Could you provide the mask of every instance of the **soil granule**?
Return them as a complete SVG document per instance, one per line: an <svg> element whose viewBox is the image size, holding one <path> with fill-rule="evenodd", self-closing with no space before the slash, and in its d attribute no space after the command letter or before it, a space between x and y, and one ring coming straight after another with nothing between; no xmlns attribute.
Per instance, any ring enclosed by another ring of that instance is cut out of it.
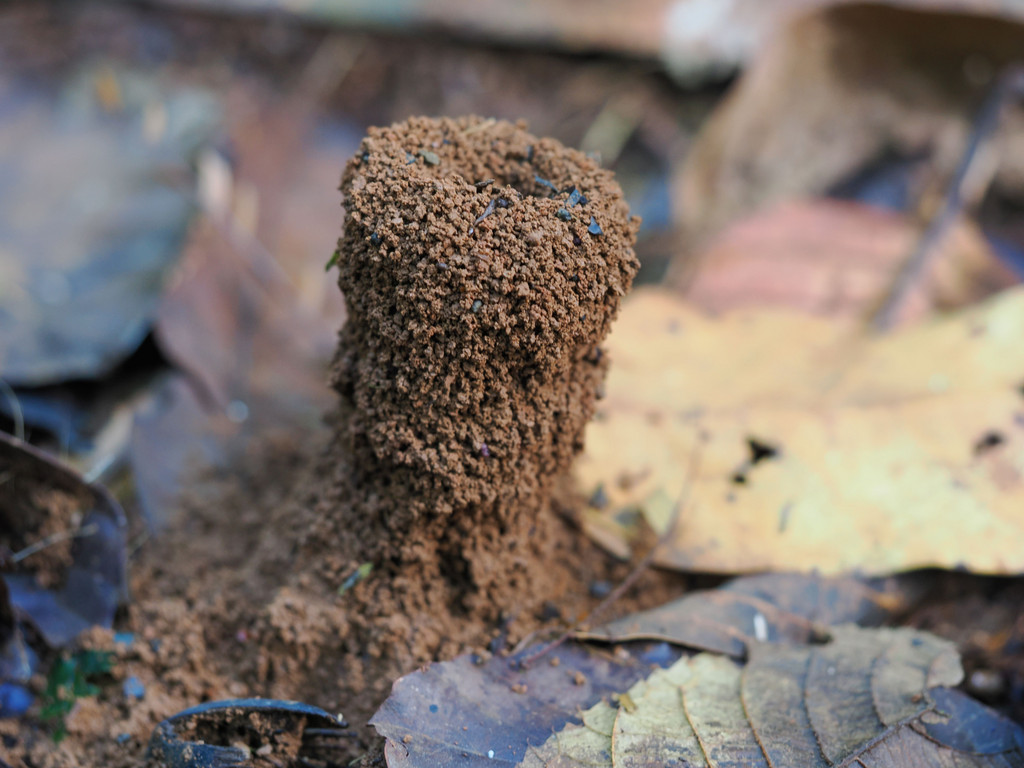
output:
<svg viewBox="0 0 1024 768"><path fill-rule="evenodd" d="M343 176L347 223L336 258L350 316L342 331L333 375L340 401L323 434L276 439L257 446L237 474L195 493L175 524L147 547L133 571L134 601L113 633L94 631L86 646L113 651L117 661L99 696L80 701L67 720L68 738L56 748L46 732L4 723L2 758L45 767L138 765L153 727L161 719L203 701L248 695L297 700L343 714L352 726L345 759L363 754L374 742L366 721L385 698L394 679L424 663L472 650L501 654L539 628L572 625L596 604L590 585L624 578L630 565L613 561L584 537L571 520L579 505L564 478L598 398L608 360L599 347L638 266L631 247L637 226L610 174L586 156L509 123L472 119L419 119L371 132ZM649 572L622 612L662 602L679 589L680 578ZM133 676L146 688L142 699L127 696L121 684Z"/></svg>

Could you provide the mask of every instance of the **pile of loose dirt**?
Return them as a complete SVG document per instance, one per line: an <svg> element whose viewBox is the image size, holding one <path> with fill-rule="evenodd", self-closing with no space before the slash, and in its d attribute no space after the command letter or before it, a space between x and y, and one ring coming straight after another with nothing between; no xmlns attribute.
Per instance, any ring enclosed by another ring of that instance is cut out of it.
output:
<svg viewBox="0 0 1024 768"><path fill-rule="evenodd" d="M600 392L607 362L599 347L638 266L631 247L637 227L611 174L586 157L508 123L471 119L416 120L371 132L342 179L348 220L337 258L349 312L334 369L340 404L322 435L274 441L260 447L237 473L186 506L172 528L151 544L133 570L134 602L118 625L119 634L94 632L89 646L113 651L117 661L99 696L79 703L67 720L69 738L56 750L45 734L3 726L9 759L54 768L73 765L118 767L137 764L155 722L193 704L230 695L297 699L344 715L353 728L347 756L359 755L373 743L365 722L388 693L393 679L428 661L469 651L503 652L539 627L571 624L597 602L592 585L622 579L629 566L611 561L570 522L579 501L559 488ZM621 611L657 604L679 589L680 578L650 572ZM130 695L124 684L133 678L146 689L142 698Z"/></svg>
<svg viewBox="0 0 1024 768"><path fill-rule="evenodd" d="M418 617L416 633L435 632L439 644L453 618L494 621L509 609L530 610L531 596L556 595L560 588L545 577L552 531L544 515L555 479L564 474L582 446L582 437L604 379L607 360L599 348L639 265L632 251L637 226L612 175L585 156L505 122L422 118L371 132L343 176L347 226L338 247L339 284L346 298L349 318L341 333L334 379L341 401L336 453L350 507L325 511L324 517L353 536L357 560L385 564L394 576L431 587L403 586L399 614Z"/></svg>
<svg viewBox="0 0 1024 768"><path fill-rule="evenodd" d="M362 495L404 499L401 508L380 511L396 527L427 517L454 517L485 507L491 516L513 517L521 507L544 503L552 478L564 472L581 445L583 427L590 419L605 370L600 345L639 266L632 249L637 227L611 174L592 160L551 140L539 140L509 122L416 119L390 128L372 130L343 178L347 225L338 250L339 281L350 313L340 343L335 382L345 407L344 448L353 459Z"/></svg>

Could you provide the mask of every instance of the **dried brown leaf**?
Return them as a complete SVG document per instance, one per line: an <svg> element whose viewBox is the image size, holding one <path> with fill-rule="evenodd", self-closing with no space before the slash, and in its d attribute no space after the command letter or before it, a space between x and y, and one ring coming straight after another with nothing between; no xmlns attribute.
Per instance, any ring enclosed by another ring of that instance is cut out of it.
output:
<svg viewBox="0 0 1024 768"><path fill-rule="evenodd" d="M920 230L906 216L857 203L828 200L784 202L732 225L694 263L695 274L686 287L685 296L697 306L715 312L758 307L792 308L815 315L867 320L877 308L920 235ZM975 225L963 219L943 244L931 270L908 295L899 319L905 322L917 320L934 309L945 310L969 305L1017 282L1016 276L998 260Z"/></svg>
<svg viewBox="0 0 1024 768"><path fill-rule="evenodd" d="M947 179L959 160L975 110L1004 66L1018 59L1024 40L1024 24L984 13L1011 12L1005 4L939 2L841 3L798 19L781 29L757 55L746 72L705 126L679 178L676 188L680 220L698 242L756 209L793 197L820 194L889 149L908 154L932 151L934 176ZM1018 190L1024 174L1019 153L1011 148L1020 133L1007 129L997 138L998 182Z"/></svg>
<svg viewBox="0 0 1024 768"><path fill-rule="evenodd" d="M848 623L870 626L879 624L904 606L908 590L914 590L910 582L870 584L850 576L830 577L802 574L768 574L737 579L718 589L694 592L656 608L633 614L577 635L581 639L621 642L632 640L663 640L693 649L711 651L743 658L750 646L759 642L808 644L825 637L827 626Z"/></svg>
<svg viewBox="0 0 1024 768"><path fill-rule="evenodd" d="M521 764L525 768L568 768L572 766L620 768L655 765L704 766L783 766L798 768L855 765L877 768L905 766L1012 766L1024 759L1024 731L948 687L958 683L963 674L953 645L912 629L835 628L829 643L807 646L755 645L749 661L742 667L724 657L707 654L681 659L668 669L657 671L619 697L618 706L604 702L582 714L583 725L569 725L538 748L530 750Z"/></svg>

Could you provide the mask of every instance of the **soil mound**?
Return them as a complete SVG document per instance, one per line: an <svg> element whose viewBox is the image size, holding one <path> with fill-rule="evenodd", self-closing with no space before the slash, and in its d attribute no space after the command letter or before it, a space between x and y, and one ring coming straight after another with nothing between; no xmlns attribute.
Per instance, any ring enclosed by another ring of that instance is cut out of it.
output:
<svg viewBox="0 0 1024 768"><path fill-rule="evenodd" d="M592 414L606 366L597 344L604 338L639 265L632 249L636 225L611 174L582 154L503 122L420 118L371 132L346 170L342 185L347 217L338 252L339 280L350 313L341 337L334 379L347 411L346 433L361 487L401 503L385 514L400 526L422 517L476 514L485 506L488 516L506 517L542 498L581 447L582 430Z"/></svg>
<svg viewBox="0 0 1024 768"><path fill-rule="evenodd" d="M145 686L145 698L131 701L117 689L81 703L67 718L68 739L56 749L44 733L18 746L18 753L44 768L138 765L155 723L203 700L255 696L302 701L345 716L351 725L344 759L360 755L373 742L364 724L386 696L394 679L426 662L470 651L500 653L542 626L565 627L598 601L592 586L622 579L629 565L610 561L570 521L576 502L563 480L602 387L607 360L599 347L639 266L632 249L637 227L611 174L580 153L506 122L417 118L370 132L342 178L347 223L335 257L349 311L332 371L340 405L328 418L329 435L297 435L253 447L253 455L230 477L220 477L215 505L208 492L183 508L180 519L151 544L133 570L134 602L117 626L120 635L94 631L84 644L114 654L113 681ZM655 605L679 589L678 579L650 572L621 610Z"/></svg>
<svg viewBox="0 0 1024 768"><path fill-rule="evenodd" d="M437 557L437 573L422 572L424 580L437 576L450 587L449 607L492 617L523 602L535 563L521 563L529 548L545 558L537 516L547 503L555 480L578 453L604 379L607 361L599 347L639 266L632 249L637 226L611 173L583 154L550 139L537 139L518 125L473 117L456 120L417 118L386 128L372 129L343 175L346 227L338 248L339 284L346 298L349 318L341 333L334 378L341 400L338 444L355 504L337 513L361 533L363 559L399 564L399 571ZM519 594L509 599L509 581Z"/></svg>

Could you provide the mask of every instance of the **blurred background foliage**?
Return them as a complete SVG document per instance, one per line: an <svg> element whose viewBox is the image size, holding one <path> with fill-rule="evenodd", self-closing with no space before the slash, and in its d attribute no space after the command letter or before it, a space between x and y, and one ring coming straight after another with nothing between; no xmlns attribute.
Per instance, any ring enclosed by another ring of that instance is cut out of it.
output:
<svg viewBox="0 0 1024 768"><path fill-rule="evenodd" d="M324 374L344 312L341 297L323 271L342 225L337 179L367 126L424 114L478 114L528 122L532 131L590 151L616 172L634 211L642 217L640 283L664 283L711 311L766 304L867 321L885 297L905 291L909 260L915 295L890 321L898 323L973 302L1019 281L1024 265L1024 124L1019 104L1024 2L920 0L862 3L816 0L644 0L640 2L382 2L251 0L159 0L152 2L10 2L0 14L0 426L66 456L91 478L123 479L157 526L190 466L223 466L257 432L301 424L314 431L331 401Z"/></svg>

